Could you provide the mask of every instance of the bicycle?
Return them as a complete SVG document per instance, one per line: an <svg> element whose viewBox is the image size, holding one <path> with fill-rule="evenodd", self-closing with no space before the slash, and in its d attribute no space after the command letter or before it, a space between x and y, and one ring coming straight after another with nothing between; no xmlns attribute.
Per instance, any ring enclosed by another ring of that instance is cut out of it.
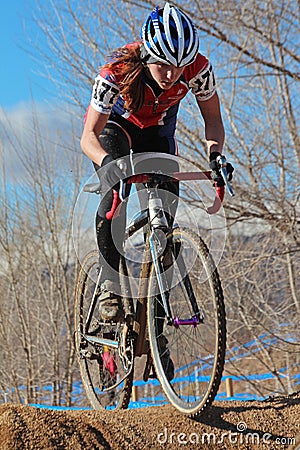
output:
<svg viewBox="0 0 300 450"><path fill-rule="evenodd" d="M158 192L159 185L167 179L176 182L183 180L211 180L211 172L178 172L170 174L146 173L131 176L121 182L120 196L115 195L112 209L108 214L113 218L120 202L124 201L124 189L127 184L143 183L147 193L148 204L126 228L124 245L142 229L145 234L137 297L132 297L128 264L125 255L120 256L120 279L125 320L118 323L108 323L101 320L96 314L97 297L100 274L98 250L88 253L83 262L77 279L75 299L75 344L82 379L90 404L96 409L123 409L128 407L131 395L136 358L146 355L143 379L158 378L166 397L175 408L185 414L194 416L205 410L213 401L220 385L224 364L226 345L226 319L222 287L216 266L203 239L194 231L187 228L169 227ZM224 196L225 186L217 187L214 203L208 210L209 214L216 213L221 206ZM234 195L226 174L226 161L224 157L218 162L225 184L230 194ZM99 183L84 186L84 192L99 193ZM108 371L105 362L109 356L113 363L115 371ZM180 384L177 377L180 372Z"/></svg>

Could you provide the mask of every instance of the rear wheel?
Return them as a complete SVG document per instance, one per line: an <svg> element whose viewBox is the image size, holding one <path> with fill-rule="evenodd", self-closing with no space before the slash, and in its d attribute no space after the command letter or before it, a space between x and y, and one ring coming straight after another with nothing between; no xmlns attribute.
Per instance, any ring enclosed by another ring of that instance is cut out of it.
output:
<svg viewBox="0 0 300 450"><path fill-rule="evenodd" d="M97 250L88 254L84 260L78 276L76 287L74 319L75 325L75 345L83 384L88 398L93 408L98 409L116 409L127 408L130 399L133 379L133 363L134 359L133 342L128 331L126 324L104 323L99 316L97 302L95 305L94 314L87 331L87 319L92 300L96 287L99 269L99 259ZM103 339L107 339L114 342L114 346L109 342L105 345Z"/></svg>
<svg viewBox="0 0 300 450"><path fill-rule="evenodd" d="M168 259L166 276L171 287L167 294L172 312L172 323L168 324L160 295L157 295L158 289L156 275L153 267L149 279L148 302L148 328L150 344L155 368L163 389L170 402L180 411L191 416L203 411L215 399L221 380L224 364L226 345L226 324L225 311L221 283L215 265L203 240L195 233L187 229L174 229L168 240Z"/></svg>

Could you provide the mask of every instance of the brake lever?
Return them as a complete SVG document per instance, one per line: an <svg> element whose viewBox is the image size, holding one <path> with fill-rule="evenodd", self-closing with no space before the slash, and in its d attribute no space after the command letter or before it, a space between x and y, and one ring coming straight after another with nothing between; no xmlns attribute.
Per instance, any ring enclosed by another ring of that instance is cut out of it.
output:
<svg viewBox="0 0 300 450"><path fill-rule="evenodd" d="M124 201L125 197L125 193L126 185L123 180L120 180L119 185L120 185L119 190L119 197L121 201ZM124 175L126 175L127 165L125 161L123 161L121 160L116 163Z"/></svg>
<svg viewBox="0 0 300 450"><path fill-rule="evenodd" d="M230 196L234 196L235 194L231 185L227 178L228 176L226 167L227 165L227 161L225 157L226 156L221 155L216 158L216 160L221 174Z"/></svg>

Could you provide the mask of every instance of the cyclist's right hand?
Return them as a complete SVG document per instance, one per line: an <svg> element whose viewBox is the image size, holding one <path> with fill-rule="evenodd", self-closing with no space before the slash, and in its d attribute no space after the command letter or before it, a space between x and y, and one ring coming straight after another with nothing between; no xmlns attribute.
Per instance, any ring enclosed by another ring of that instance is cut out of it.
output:
<svg viewBox="0 0 300 450"><path fill-rule="evenodd" d="M114 160L112 156L108 154L103 158L100 171L99 170L100 186L100 191L105 192L111 189L119 190L119 184L120 180L124 178L124 175L121 170L118 166L116 160Z"/></svg>

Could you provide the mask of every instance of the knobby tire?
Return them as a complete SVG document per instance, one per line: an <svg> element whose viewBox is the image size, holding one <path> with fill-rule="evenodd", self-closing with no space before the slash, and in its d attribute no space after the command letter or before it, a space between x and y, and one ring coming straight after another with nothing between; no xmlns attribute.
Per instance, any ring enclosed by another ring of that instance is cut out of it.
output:
<svg viewBox="0 0 300 450"><path fill-rule="evenodd" d="M169 245L173 250L173 260L172 267L167 268L165 272L171 271L168 276L172 281L172 287L169 293L169 300L172 311L183 319L191 317L193 313L187 287L183 280L183 276L178 267L184 261L186 274L191 283L199 307L203 316L203 323L199 323L195 328L191 325L187 325L176 327L168 325L162 311L161 299L158 291L155 271L153 265L149 277L147 306L148 310L148 331L151 350L156 373L165 394L173 406L182 413L194 416L204 411L213 401L217 393L221 381L225 358L226 344L226 319L222 287L218 273L207 247L200 236L188 229L174 229L168 238ZM174 370L174 378L169 381L169 376ZM169 351L171 359L167 364ZM177 258L178 252L182 257Z"/></svg>

